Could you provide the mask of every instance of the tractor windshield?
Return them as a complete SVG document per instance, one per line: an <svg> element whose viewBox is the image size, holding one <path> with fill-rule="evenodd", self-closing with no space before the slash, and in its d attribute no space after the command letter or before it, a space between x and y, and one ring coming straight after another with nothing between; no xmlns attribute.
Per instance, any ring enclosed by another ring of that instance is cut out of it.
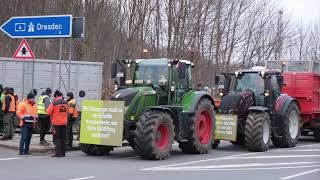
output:
<svg viewBox="0 0 320 180"><path fill-rule="evenodd" d="M264 80L257 72L253 72L251 73L244 73L240 75L237 79L235 83L235 91L237 92L241 92L247 90L252 90L255 94L256 96L264 93Z"/></svg>
<svg viewBox="0 0 320 180"><path fill-rule="evenodd" d="M151 84L155 86L164 86L168 80L168 65L167 61L163 61L162 59L157 60L155 59L148 59L138 63L137 67L135 68L134 75L134 84L138 86L138 85L142 85Z"/></svg>

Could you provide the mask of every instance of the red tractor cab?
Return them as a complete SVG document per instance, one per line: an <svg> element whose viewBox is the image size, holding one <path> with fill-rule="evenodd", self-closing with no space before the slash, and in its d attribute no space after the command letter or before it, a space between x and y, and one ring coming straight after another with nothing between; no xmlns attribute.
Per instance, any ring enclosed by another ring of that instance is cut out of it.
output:
<svg viewBox="0 0 320 180"><path fill-rule="evenodd" d="M320 142L320 65L318 62L310 61L267 61L266 68L278 69L282 69L283 73L283 81L282 92L285 93L294 98L299 102L300 108L300 114L301 118L300 125L302 135L307 135L312 131L316 140Z"/></svg>

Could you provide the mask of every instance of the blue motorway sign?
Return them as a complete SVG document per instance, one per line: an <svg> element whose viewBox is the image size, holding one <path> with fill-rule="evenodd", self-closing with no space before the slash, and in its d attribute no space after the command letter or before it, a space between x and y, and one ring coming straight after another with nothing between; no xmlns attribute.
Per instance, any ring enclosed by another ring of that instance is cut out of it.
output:
<svg viewBox="0 0 320 180"><path fill-rule="evenodd" d="M0 29L12 38L52 38L71 37L72 33L72 15L54 15L50 16L30 16L12 17L1 26Z"/></svg>

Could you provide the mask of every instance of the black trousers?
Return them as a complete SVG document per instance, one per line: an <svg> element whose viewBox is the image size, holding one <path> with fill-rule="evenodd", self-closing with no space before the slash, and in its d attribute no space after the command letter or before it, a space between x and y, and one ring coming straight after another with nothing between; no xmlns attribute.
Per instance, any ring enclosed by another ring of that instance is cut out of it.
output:
<svg viewBox="0 0 320 180"><path fill-rule="evenodd" d="M66 125L53 125L55 134L54 135L55 143L56 141L55 148L55 155L60 156L65 156L66 146L66 142L65 144L66 138Z"/></svg>
<svg viewBox="0 0 320 180"><path fill-rule="evenodd" d="M45 140L45 136L48 131L49 131L50 125L50 117L48 116L39 116L38 120L39 118L40 128L40 141L41 141Z"/></svg>

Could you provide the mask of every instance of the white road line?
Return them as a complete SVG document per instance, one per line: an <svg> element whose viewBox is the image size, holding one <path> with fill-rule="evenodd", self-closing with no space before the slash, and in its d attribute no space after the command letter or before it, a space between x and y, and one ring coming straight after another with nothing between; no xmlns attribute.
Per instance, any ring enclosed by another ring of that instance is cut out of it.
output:
<svg viewBox="0 0 320 180"><path fill-rule="evenodd" d="M171 167L159 168L163 170L169 169L172 170L177 170L186 169L184 170L193 169L200 169L198 170L205 169L214 169L233 168L237 168L254 167L273 166L283 166L298 165L302 165L319 164L320 166L320 161L318 162L293 162L287 163L289 162L279 163L257 163L239 164L234 164L218 165L200 166L186 166L180 167L182 166L176 167Z"/></svg>
<svg viewBox="0 0 320 180"><path fill-rule="evenodd" d="M319 152L320 150L320 149L291 149L293 150L287 149L281 149L283 150L279 150L279 152Z"/></svg>
<svg viewBox="0 0 320 180"><path fill-rule="evenodd" d="M289 169L294 169L309 168L320 167L320 165L306 165L304 166L287 166L267 167L249 168L224 168L218 169L220 168L214 169L180 169L164 168L154 169L150 169L150 171L240 171L257 170L272 170Z"/></svg>
<svg viewBox="0 0 320 180"><path fill-rule="evenodd" d="M241 157L227 157L223 159L272 159L287 158L307 158L316 157L320 157L320 155L316 154L311 154L313 155L287 155L265 156L257 156Z"/></svg>
<svg viewBox="0 0 320 180"><path fill-rule="evenodd" d="M224 159L229 158L243 156L255 154L257 153L247 153L245 154L240 154L228 156L216 158L207 159L195 161L191 161L182 163L179 163L167 165L154 167L141 169L139 170L151 170L157 168L171 167L175 166L184 165L198 163L211 161Z"/></svg>
<svg viewBox="0 0 320 180"><path fill-rule="evenodd" d="M22 158L13 157L15 158L6 158L0 159L0 161L4 161L13 160L18 160Z"/></svg>
<svg viewBox="0 0 320 180"><path fill-rule="evenodd" d="M280 178L281 180L285 180L294 178L300 176L312 173L319 171L320 171L320 169L315 169L313 170L307 171L293 175L285 177Z"/></svg>
<svg viewBox="0 0 320 180"><path fill-rule="evenodd" d="M69 179L70 180L79 180L92 179L96 177L94 176L89 176L87 177L83 177L79 178Z"/></svg>

